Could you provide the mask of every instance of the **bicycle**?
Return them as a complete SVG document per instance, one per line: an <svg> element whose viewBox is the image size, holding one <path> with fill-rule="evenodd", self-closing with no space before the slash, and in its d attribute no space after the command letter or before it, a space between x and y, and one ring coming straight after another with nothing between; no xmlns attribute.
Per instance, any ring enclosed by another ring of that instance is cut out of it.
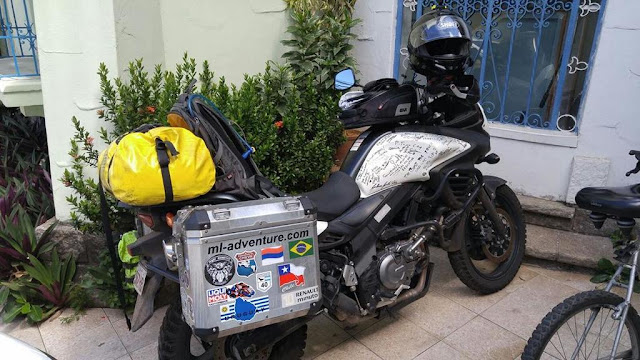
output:
<svg viewBox="0 0 640 360"><path fill-rule="evenodd" d="M630 302L634 287L634 281L626 282L620 277L628 271L629 279L636 279L640 246L637 236L633 232L635 225L635 218L640 218L640 184L622 187L588 188L581 189L576 196L576 202L579 207L591 211L590 218L599 230L607 218L615 219L622 233L622 239L615 244L615 258L619 264L613 276L604 289L582 292L568 298L553 308L536 328L528 341L521 358L522 360L553 359L591 359L593 353L595 359L640 359L640 318ZM634 169L625 174L629 176L640 171L640 151L632 151L628 154L635 156L637 163ZM611 291L614 286L626 288L625 299Z"/></svg>

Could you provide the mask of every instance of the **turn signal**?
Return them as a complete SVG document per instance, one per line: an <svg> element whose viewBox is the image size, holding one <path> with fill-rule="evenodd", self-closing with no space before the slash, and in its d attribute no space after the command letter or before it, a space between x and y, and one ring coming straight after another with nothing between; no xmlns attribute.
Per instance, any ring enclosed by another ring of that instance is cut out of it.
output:
<svg viewBox="0 0 640 360"><path fill-rule="evenodd" d="M166 220L166 222L169 227L173 227L174 221L174 214L169 212L170 213L167 213L165 218Z"/></svg>
<svg viewBox="0 0 640 360"><path fill-rule="evenodd" d="M150 228L153 228L154 226L154 221L152 216L148 214L138 214L138 218L142 221L141 222Z"/></svg>

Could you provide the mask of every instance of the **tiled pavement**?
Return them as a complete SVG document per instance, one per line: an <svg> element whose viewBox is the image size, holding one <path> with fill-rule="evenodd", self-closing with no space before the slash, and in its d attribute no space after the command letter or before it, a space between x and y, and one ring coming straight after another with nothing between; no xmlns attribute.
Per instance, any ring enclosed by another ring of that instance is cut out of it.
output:
<svg viewBox="0 0 640 360"><path fill-rule="evenodd" d="M432 256L435 266L430 292L423 298L393 314L374 319L349 329L325 316L319 316L310 323L305 358L325 360L392 359L513 359L518 358L529 336L537 324L550 309L565 298L580 291L592 289L588 273L562 270L550 265L526 263L511 284L501 291L492 295L480 296L465 287L454 274L443 251L439 249L432 249ZM129 333L120 311L109 309L90 309L79 321L63 325L58 318L36 326L29 326L23 323L0 325L0 330L48 352L58 359L129 359L133 360L156 359L157 336L166 307L157 311L148 324L136 333Z"/></svg>

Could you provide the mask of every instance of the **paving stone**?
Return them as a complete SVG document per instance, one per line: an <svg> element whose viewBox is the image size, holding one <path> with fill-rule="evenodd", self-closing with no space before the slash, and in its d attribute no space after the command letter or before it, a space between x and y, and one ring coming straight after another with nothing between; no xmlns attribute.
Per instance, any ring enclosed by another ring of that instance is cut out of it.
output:
<svg viewBox="0 0 640 360"><path fill-rule="evenodd" d="M510 293L514 291L520 286L533 278L539 274L523 265L510 284L500 291L492 294L485 295L481 295L466 286L457 278L452 280L435 290L439 293L470 310L479 314L493 305Z"/></svg>
<svg viewBox="0 0 640 360"><path fill-rule="evenodd" d="M131 359L134 360L158 360L158 351L157 347L158 345L157 341L135 351L130 353Z"/></svg>
<svg viewBox="0 0 640 360"><path fill-rule="evenodd" d="M545 276L538 276L523 285L481 314L485 318L497 324L519 336L523 339L528 339L537 325L548 312L556 305L568 297L578 292L575 288L570 287Z"/></svg>
<svg viewBox="0 0 640 360"><path fill-rule="evenodd" d="M442 339L472 319L476 314L439 293L435 291L431 291L422 298L406 306L399 311L402 316L414 324Z"/></svg>
<svg viewBox="0 0 640 360"><path fill-rule="evenodd" d="M102 308L108 318L112 324L124 319L124 314L122 309L106 308Z"/></svg>
<svg viewBox="0 0 640 360"><path fill-rule="evenodd" d="M431 280L430 289L436 290L448 283L452 280L457 279L457 277L450 265L448 258L447 252L439 248L430 247L430 261L434 263L433 273Z"/></svg>
<svg viewBox="0 0 640 360"><path fill-rule="evenodd" d="M412 359L439 341L434 335L433 335L409 322L405 319L401 317L396 318L388 317L359 333L355 335L355 338L380 357L384 359Z"/></svg>
<svg viewBox="0 0 640 360"><path fill-rule="evenodd" d="M448 345L444 341L440 341L415 358L415 360L440 360L444 359L451 360L471 360L462 354L462 353Z"/></svg>
<svg viewBox="0 0 640 360"><path fill-rule="evenodd" d="M98 359L105 360L118 359L128 354L115 331L112 325L107 320L107 323L91 329L63 342L59 341L47 345L48 352L54 357L59 360L93 360Z"/></svg>
<svg viewBox="0 0 640 360"><path fill-rule="evenodd" d="M365 360L382 359L355 339L350 339L340 344L316 358L318 360Z"/></svg>
<svg viewBox="0 0 640 360"><path fill-rule="evenodd" d="M39 349L45 351L45 346L39 331L37 325L30 324L26 322L26 319L21 321L15 321L11 323L5 324L0 321L0 332L4 333Z"/></svg>
<svg viewBox="0 0 640 360"><path fill-rule="evenodd" d="M112 326L104 311L98 307L91 309L87 309L84 315L80 316L78 320L65 324L61 322L60 318L73 315L75 310L67 309L62 312L59 317L53 317L39 325L39 330L46 349L50 350L52 346L69 343L97 328L107 325Z"/></svg>
<svg viewBox="0 0 640 360"><path fill-rule="evenodd" d="M131 356L127 354L127 355L124 356L116 360L132 360Z"/></svg>
<svg viewBox="0 0 640 360"><path fill-rule="evenodd" d="M547 267L532 265L527 265L531 270L544 276L546 276L556 280L566 285L574 288L580 291L586 291L593 290L596 284L590 282L590 278L595 274L595 271L590 271L582 269L578 270L568 271L563 268L561 264L548 264Z"/></svg>
<svg viewBox="0 0 640 360"><path fill-rule="evenodd" d="M567 232L561 231L557 231L558 241L558 261L564 263L591 268L596 268L598 261L603 258L613 259L614 250L611 242L609 238Z"/></svg>
<svg viewBox="0 0 640 360"><path fill-rule="evenodd" d="M324 315L317 316L311 321L308 323L307 340L307 345L305 350L304 359L310 359L314 358L346 340L352 337L344 330L325 315Z"/></svg>
<svg viewBox="0 0 640 360"><path fill-rule="evenodd" d="M525 341L510 332L486 319L478 316L443 340L445 343L464 354L467 357L471 359L490 359L492 360L513 359L521 353L525 345Z"/></svg>
<svg viewBox="0 0 640 360"><path fill-rule="evenodd" d="M152 317L142 328L135 332L129 331L126 324L126 320L122 319L114 323L113 326L119 337L129 353L133 352L157 341L160 329L167 307L163 307L155 311Z"/></svg>
<svg viewBox="0 0 640 360"><path fill-rule="evenodd" d="M576 209L563 203L524 195L517 195L524 211L539 214L543 214L551 217L555 217L567 219L573 218Z"/></svg>

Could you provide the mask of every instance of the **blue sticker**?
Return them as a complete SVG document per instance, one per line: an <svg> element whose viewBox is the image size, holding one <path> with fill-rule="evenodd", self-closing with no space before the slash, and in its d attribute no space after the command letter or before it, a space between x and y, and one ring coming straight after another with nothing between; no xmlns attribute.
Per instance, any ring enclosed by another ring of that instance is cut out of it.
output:
<svg viewBox="0 0 640 360"><path fill-rule="evenodd" d="M220 305L220 311L221 321L227 321L231 320L246 321L252 320L256 314L263 312L269 311L269 296L263 296L263 297L248 299L240 298L236 298L235 302Z"/></svg>
<svg viewBox="0 0 640 360"><path fill-rule="evenodd" d="M237 262L237 269L236 271L239 276L243 276L248 277L254 273L255 273L257 269L257 265L255 259L256 255L256 251L244 251L246 252L239 253L235 255Z"/></svg>

